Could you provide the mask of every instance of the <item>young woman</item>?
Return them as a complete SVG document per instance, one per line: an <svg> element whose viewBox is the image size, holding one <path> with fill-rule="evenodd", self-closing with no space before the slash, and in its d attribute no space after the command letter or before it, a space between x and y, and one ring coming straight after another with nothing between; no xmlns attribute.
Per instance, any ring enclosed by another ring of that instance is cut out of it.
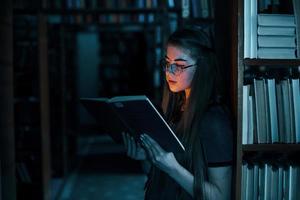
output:
<svg viewBox="0 0 300 200"><path fill-rule="evenodd" d="M181 155L171 152L167 152L155 141L145 133L141 135L141 144L137 143L127 134L123 132L123 137L127 151L128 156L134 159L141 160L148 159L151 163L151 169L148 175L148 180L145 187L145 200L202 199L209 199L224 200L231 199L232 153L232 136L231 125L226 107L222 102L222 86L221 79L218 75L218 70L215 55L210 43L209 36L199 29L190 27L175 31L169 38L166 47L166 55L162 62L162 66L165 72L166 84L163 97L162 106L165 116L186 148L185 153Z"/></svg>

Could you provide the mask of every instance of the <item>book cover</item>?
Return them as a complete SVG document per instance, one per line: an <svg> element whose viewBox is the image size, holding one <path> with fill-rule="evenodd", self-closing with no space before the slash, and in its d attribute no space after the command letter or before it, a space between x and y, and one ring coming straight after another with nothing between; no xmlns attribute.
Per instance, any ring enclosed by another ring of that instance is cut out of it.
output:
<svg viewBox="0 0 300 200"><path fill-rule="evenodd" d="M146 96L140 95L142 96L122 96L114 97L109 99L105 98L82 98L81 101L92 115L100 119L99 115L103 117L110 116L105 120L108 125L109 123L108 129L114 126L126 127L128 133L132 135L138 142L139 140L140 134L145 133L147 134L160 144L161 147L170 152L184 152L184 147L179 140L171 128L160 113ZM122 138L121 134L122 130L121 128L118 132L115 130L111 136L114 137Z"/></svg>

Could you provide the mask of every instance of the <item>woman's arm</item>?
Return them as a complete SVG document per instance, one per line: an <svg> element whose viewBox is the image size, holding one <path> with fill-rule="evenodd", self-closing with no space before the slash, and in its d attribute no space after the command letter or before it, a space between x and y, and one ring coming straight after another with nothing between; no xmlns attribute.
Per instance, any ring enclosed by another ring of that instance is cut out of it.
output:
<svg viewBox="0 0 300 200"><path fill-rule="evenodd" d="M223 167L214 167L208 168L208 170L209 182L204 182L204 194L206 198L207 199L230 200L231 198L231 178L232 170L231 166L227 166ZM192 196L194 196L193 186L194 184L194 176L177 162L177 163L171 171L167 172L169 175L171 177L183 188Z"/></svg>
<svg viewBox="0 0 300 200"><path fill-rule="evenodd" d="M193 189L194 183L194 177L191 173L178 163L173 153L164 151L152 138L144 134L141 138L142 144L143 144L148 155L149 159L152 163L154 165L166 173L171 177L183 188L192 196L194 197L194 193ZM208 174L209 182L204 182L204 194L207 199L229 200L231 195L231 166L225 167L218 167L208 168Z"/></svg>

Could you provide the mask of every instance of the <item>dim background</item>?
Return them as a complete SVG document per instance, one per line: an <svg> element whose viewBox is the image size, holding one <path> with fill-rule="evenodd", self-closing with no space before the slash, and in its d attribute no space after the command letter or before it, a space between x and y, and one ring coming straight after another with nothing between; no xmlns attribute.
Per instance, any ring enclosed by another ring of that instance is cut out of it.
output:
<svg viewBox="0 0 300 200"><path fill-rule="evenodd" d="M146 95L157 104L160 103L164 78L159 62L164 55L164 44L169 34L186 23L198 25L212 35L212 39L228 88L232 85L230 68L232 29L235 23L233 17L234 1L192 0L58 0L49 1L27 0L3 0L1 4L0 20L1 34L0 74L1 102L1 168L0 193L3 200L17 199L44 200L55 199L59 200L128 199L143 199L143 189L146 177L140 162L129 159L123 146L112 141L105 130L101 130L101 123L95 121L80 104L79 99L83 97L111 97L119 95ZM232 101L228 94L228 102Z"/></svg>

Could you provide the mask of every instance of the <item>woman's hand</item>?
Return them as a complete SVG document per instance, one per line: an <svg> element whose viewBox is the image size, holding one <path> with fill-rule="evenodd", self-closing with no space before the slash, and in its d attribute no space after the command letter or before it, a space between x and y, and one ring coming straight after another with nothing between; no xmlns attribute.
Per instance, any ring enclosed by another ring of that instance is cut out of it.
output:
<svg viewBox="0 0 300 200"><path fill-rule="evenodd" d="M135 141L133 137L131 137L128 133L122 132L123 139L127 153L128 156L133 159L138 160L146 160L146 155L145 151L141 146L140 144Z"/></svg>
<svg viewBox="0 0 300 200"><path fill-rule="evenodd" d="M171 152L167 152L163 149L160 146L156 141L146 134L142 134L140 138L143 146L145 147L145 149L150 161L152 162L152 164L168 174L171 175L179 164L176 159L173 153Z"/></svg>

